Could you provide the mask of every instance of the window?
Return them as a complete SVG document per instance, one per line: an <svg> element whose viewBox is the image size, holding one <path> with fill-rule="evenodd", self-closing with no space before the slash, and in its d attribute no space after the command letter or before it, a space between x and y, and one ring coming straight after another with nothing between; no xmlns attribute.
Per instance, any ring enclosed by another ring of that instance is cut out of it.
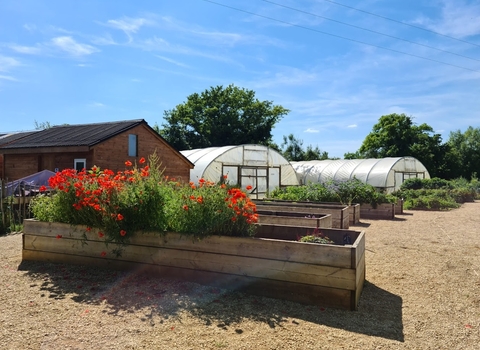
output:
<svg viewBox="0 0 480 350"><path fill-rule="evenodd" d="M83 171L81 170L86 169L86 159L74 159L74 169L78 171Z"/></svg>
<svg viewBox="0 0 480 350"><path fill-rule="evenodd" d="M128 143L128 156L133 157L137 157L137 135L131 134L129 134Z"/></svg>

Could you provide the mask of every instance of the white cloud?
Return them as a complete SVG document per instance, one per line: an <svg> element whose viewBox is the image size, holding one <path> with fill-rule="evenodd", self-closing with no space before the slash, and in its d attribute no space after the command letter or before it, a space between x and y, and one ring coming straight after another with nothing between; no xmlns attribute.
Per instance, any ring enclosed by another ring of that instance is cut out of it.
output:
<svg viewBox="0 0 480 350"><path fill-rule="evenodd" d="M92 43L96 44L97 45L118 45L118 43L112 38L110 34L106 34L102 36L97 36L92 39Z"/></svg>
<svg viewBox="0 0 480 350"><path fill-rule="evenodd" d="M480 34L480 21L478 20L480 17L480 5L479 1L469 4L461 0L443 0L442 15L440 20L435 20L423 17L416 20L415 22L425 26L430 29L441 33L455 37L463 38Z"/></svg>
<svg viewBox="0 0 480 350"><path fill-rule="evenodd" d="M11 76L4 75L0 75L0 79L2 80L17 81L18 81L17 79Z"/></svg>
<svg viewBox="0 0 480 350"><path fill-rule="evenodd" d="M35 55L36 54L40 54L41 52L41 48L37 46L27 46L15 45L11 45L10 48L15 51L19 53Z"/></svg>
<svg viewBox="0 0 480 350"><path fill-rule="evenodd" d="M359 126L356 124L350 124L352 125L348 125L347 128L356 128Z"/></svg>
<svg viewBox="0 0 480 350"><path fill-rule="evenodd" d="M154 56L160 59L173 64L181 67L188 68L189 68L189 66L180 62L174 60L163 56L157 55Z"/></svg>
<svg viewBox="0 0 480 350"><path fill-rule="evenodd" d="M319 130L310 128L307 129L303 132L310 133L319 133Z"/></svg>
<svg viewBox="0 0 480 350"><path fill-rule="evenodd" d="M7 72L11 70L11 69L21 65L21 63L16 59L12 57L9 57L0 55L0 72Z"/></svg>
<svg viewBox="0 0 480 350"><path fill-rule="evenodd" d="M98 102L94 102L88 105L89 107L102 108L106 106L102 103Z"/></svg>
<svg viewBox="0 0 480 350"><path fill-rule="evenodd" d="M36 30L37 29L35 24L27 24L29 23L25 24L24 23L23 28L30 32L32 32Z"/></svg>
<svg viewBox="0 0 480 350"><path fill-rule="evenodd" d="M144 18L136 18L124 17L120 19L108 20L105 25L109 27L123 31L127 36L131 43L133 39L131 34L137 33L139 29L143 26L148 25L152 25L156 23L151 20Z"/></svg>
<svg viewBox="0 0 480 350"><path fill-rule="evenodd" d="M95 52L98 52L99 50L92 46L87 44L82 44L75 41L72 37L68 36L64 36L58 37L52 39L51 41L53 45L70 54L74 56L80 56L89 55Z"/></svg>

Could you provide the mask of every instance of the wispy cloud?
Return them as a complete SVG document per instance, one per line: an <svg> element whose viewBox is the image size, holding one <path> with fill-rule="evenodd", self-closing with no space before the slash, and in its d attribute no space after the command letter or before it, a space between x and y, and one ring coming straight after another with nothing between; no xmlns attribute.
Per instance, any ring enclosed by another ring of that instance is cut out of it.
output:
<svg viewBox="0 0 480 350"><path fill-rule="evenodd" d="M317 129L309 128L307 129L303 132L310 133L319 133L319 130Z"/></svg>
<svg viewBox="0 0 480 350"><path fill-rule="evenodd" d="M0 72L8 72L12 69L21 65L20 61L12 57L4 56L0 55Z"/></svg>
<svg viewBox="0 0 480 350"><path fill-rule="evenodd" d="M137 33L142 26L152 25L156 22L146 18L140 18L122 17L124 18L108 20L105 24L106 26L123 31L128 38L129 42L133 42L132 34Z"/></svg>
<svg viewBox="0 0 480 350"><path fill-rule="evenodd" d="M70 55L79 57L80 56L90 55L91 54L100 51L93 46L86 44L78 43L72 37L68 36L62 36L51 39L51 43L58 48L70 54Z"/></svg>
<svg viewBox="0 0 480 350"><path fill-rule="evenodd" d="M101 108L105 107L105 104L98 102L93 102L87 105L90 107Z"/></svg>
<svg viewBox="0 0 480 350"><path fill-rule="evenodd" d="M40 46L30 46L14 45L10 45L10 48L15 51L19 53L25 54L36 55L40 54L42 51Z"/></svg>
<svg viewBox="0 0 480 350"><path fill-rule="evenodd" d="M442 15L439 20L435 20L425 17L419 18L414 22L425 26L428 28L446 35L450 35L456 37L463 38L480 34L480 21L478 20L480 17L480 4L477 0L471 3L467 3L462 0L443 0Z"/></svg>
<svg viewBox="0 0 480 350"><path fill-rule="evenodd" d="M30 32L32 32L36 31L37 28L35 24L28 24L28 23L23 25L23 28Z"/></svg>
<svg viewBox="0 0 480 350"><path fill-rule="evenodd" d="M348 125L347 128L356 128L359 126L356 124L350 124L352 125Z"/></svg>
<svg viewBox="0 0 480 350"><path fill-rule="evenodd" d="M4 75L0 75L0 80L16 81L15 82L19 80L11 76Z"/></svg>
<svg viewBox="0 0 480 350"><path fill-rule="evenodd" d="M189 68L190 68L189 66L185 64L174 60L163 56L157 55L154 56L169 63L171 63L180 67Z"/></svg>

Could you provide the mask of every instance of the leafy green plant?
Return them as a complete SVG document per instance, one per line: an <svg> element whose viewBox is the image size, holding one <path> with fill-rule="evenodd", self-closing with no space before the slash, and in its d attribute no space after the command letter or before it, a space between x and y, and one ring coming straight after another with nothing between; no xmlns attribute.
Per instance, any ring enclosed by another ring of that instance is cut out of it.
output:
<svg viewBox="0 0 480 350"><path fill-rule="evenodd" d="M299 242L313 243L322 244L335 244L335 242L325 235L317 228L316 228L312 230L312 233L306 235L299 238L298 239Z"/></svg>
<svg viewBox="0 0 480 350"><path fill-rule="evenodd" d="M269 196L270 199L275 199L299 201L324 202L340 202L346 205L350 205L354 202L363 204L366 203L374 205L382 203L393 203L398 199L394 196L385 194L374 187L368 184L363 183L357 179L352 179L345 181L329 181L325 183L312 183L301 186L293 186L280 189L278 188L271 192Z"/></svg>
<svg viewBox="0 0 480 350"><path fill-rule="evenodd" d="M74 225L87 225L87 231L95 228L100 238L104 239L107 244L111 242L125 245L137 231L153 231L162 233L173 231L191 235L197 239L213 234L242 236L253 235L257 219L256 208L244 192L237 188L230 188L223 184L216 184L200 179L198 185L181 183L163 176L157 156L151 155L147 166L144 157L139 161L141 168L126 161L127 170L115 173L107 169L101 170L97 166L87 171L78 172L70 168L58 173L49 180L49 185L55 192L51 195L40 195L31 202L31 209L35 218L42 221L67 223ZM113 251L118 255L121 251Z"/></svg>

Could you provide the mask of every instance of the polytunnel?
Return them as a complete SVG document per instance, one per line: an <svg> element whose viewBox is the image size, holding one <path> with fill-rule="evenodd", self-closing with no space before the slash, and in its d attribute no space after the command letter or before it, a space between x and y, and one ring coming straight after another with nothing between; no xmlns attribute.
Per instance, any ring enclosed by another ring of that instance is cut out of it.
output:
<svg viewBox="0 0 480 350"><path fill-rule="evenodd" d="M417 178L426 179L430 178L429 172L421 162L413 157L390 157L377 159L327 160L299 161L291 163L297 174L298 178L300 184L317 183L324 183L329 180L340 181L344 181L355 178L365 183L386 191L388 193L398 190L405 180L411 178Z"/></svg>
<svg viewBox="0 0 480 350"><path fill-rule="evenodd" d="M278 152L266 146L251 144L244 144L246 145L214 147L181 151L181 152L188 160L194 164L194 168L190 170L190 181L197 183L202 178L209 181L216 182L223 181L224 175L227 176L226 182L233 185L237 185L244 189L248 186L252 186L252 189L248 191L252 198L260 199L265 197L269 191L272 191L278 187L292 186L299 185L297 175L291 164Z"/></svg>

